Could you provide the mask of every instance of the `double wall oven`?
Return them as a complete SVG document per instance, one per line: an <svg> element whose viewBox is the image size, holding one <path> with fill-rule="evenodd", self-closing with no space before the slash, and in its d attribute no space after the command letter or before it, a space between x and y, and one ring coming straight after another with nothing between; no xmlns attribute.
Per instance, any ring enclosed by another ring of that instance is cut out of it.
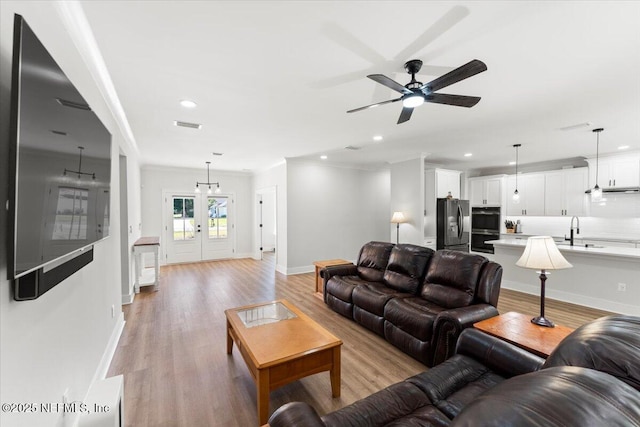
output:
<svg viewBox="0 0 640 427"><path fill-rule="evenodd" d="M485 242L492 240L498 240L500 236L501 215L499 206L484 206L480 207L472 207L471 222L471 251L487 253L494 253L494 246Z"/></svg>

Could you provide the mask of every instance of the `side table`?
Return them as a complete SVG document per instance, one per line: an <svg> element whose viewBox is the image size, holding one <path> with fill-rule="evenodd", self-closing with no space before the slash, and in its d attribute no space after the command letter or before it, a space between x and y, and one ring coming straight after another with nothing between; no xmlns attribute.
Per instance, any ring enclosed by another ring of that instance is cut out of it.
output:
<svg viewBox="0 0 640 427"><path fill-rule="evenodd" d="M323 300L323 280L320 276L320 271L324 268L331 266L340 265L345 265L352 264L351 262L343 259L332 259L330 260L325 260L317 261L313 262L315 269L315 296Z"/></svg>
<svg viewBox="0 0 640 427"><path fill-rule="evenodd" d="M135 260L135 267L136 273L134 287L135 293L140 293L140 286L147 285L153 285L156 287L156 291L158 290L159 276L159 257L160 237L140 237L134 244L133 249ZM145 253L154 253L154 275L152 280L143 273L143 259L142 255Z"/></svg>
<svg viewBox="0 0 640 427"><path fill-rule="evenodd" d="M522 348L543 358L547 358L559 343L563 339L573 331L573 329L565 326L557 325L553 328L536 325L531 322L531 316L515 312L507 312L507 313L478 322L472 325L477 329Z"/></svg>

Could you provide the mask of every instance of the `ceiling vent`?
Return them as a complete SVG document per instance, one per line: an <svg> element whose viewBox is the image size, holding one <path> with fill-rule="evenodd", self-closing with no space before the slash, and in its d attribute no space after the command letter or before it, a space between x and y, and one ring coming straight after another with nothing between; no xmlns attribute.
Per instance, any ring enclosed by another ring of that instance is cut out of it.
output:
<svg viewBox="0 0 640 427"><path fill-rule="evenodd" d="M559 130L564 131L569 131L591 126L593 124L590 122L583 122L585 123L581 123L563 127L561 128L559 128Z"/></svg>
<svg viewBox="0 0 640 427"><path fill-rule="evenodd" d="M215 156L221 156L224 154L222 153L216 152L212 152L212 155Z"/></svg>
<svg viewBox="0 0 640 427"><path fill-rule="evenodd" d="M51 130L51 132L58 135L65 136L67 135L67 132L56 130Z"/></svg>
<svg viewBox="0 0 640 427"><path fill-rule="evenodd" d="M359 150L363 147L354 146L352 145L349 145L345 147L345 149L355 151Z"/></svg>
<svg viewBox="0 0 640 427"><path fill-rule="evenodd" d="M56 98L56 101L61 105L66 107L84 110L88 111L92 111L88 104L71 101L59 98Z"/></svg>
<svg viewBox="0 0 640 427"><path fill-rule="evenodd" d="M179 121L174 121L174 125L179 127L183 127L195 129L201 129L202 127L202 125L200 124L187 122Z"/></svg>

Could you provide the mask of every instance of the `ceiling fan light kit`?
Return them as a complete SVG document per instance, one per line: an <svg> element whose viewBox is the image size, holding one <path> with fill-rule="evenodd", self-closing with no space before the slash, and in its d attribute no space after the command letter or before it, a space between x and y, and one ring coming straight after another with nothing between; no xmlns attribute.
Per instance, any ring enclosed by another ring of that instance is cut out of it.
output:
<svg viewBox="0 0 640 427"><path fill-rule="evenodd" d="M423 64L421 60L414 59L405 63L404 68L411 76L411 81L404 86L383 74L373 74L366 76L374 81L400 93L401 97L350 110L346 113L356 112L386 104L402 101L403 107L397 123L404 123L410 119L414 108L419 106L426 102L443 104L470 108L480 101L480 97L445 94L435 92L460 81L487 70L486 64L476 59L443 75L428 83L424 84L416 80L415 76L420 70Z"/></svg>

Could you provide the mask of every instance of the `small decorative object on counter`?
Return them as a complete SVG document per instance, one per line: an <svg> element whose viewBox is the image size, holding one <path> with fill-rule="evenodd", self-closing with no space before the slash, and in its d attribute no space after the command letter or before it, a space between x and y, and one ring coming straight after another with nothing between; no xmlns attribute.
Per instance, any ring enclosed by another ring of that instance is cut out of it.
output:
<svg viewBox="0 0 640 427"><path fill-rule="evenodd" d="M505 220L505 224L506 232L509 233L514 233L515 231L516 226L513 221L509 220Z"/></svg>
<svg viewBox="0 0 640 427"><path fill-rule="evenodd" d="M453 197L451 192L449 191L446 197L448 200L451 200Z"/></svg>
<svg viewBox="0 0 640 427"><path fill-rule="evenodd" d="M515 225L515 233L522 233L522 225L520 221L521 220L517 220L516 224Z"/></svg>

